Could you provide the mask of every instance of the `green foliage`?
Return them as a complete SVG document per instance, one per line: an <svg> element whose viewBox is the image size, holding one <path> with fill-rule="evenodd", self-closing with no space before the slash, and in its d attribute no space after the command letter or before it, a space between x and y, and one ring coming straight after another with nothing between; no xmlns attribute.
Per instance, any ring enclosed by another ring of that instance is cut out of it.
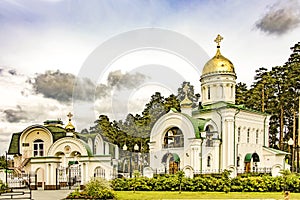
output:
<svg viewBox="0 0 300 200"><path fill-rule="evenodd" d="M6 167L6 157L3 155L4 156L0 156L0 169L5 169Z"/></svg>
<svg viewBox="0 0 300 200"><path fill-rule="evenodd" d="M228 170L219 176L214 176L210 175L204 176L199 176L192 178L187 178L183 176L179 178L182 175L177 174L173 175L155 176L154 178L150 178L142 177L126 179L125 178L117 179L112 180L112 186L115 190L120 191L131 191L135 183L135 190L140 191L180 191L180 184L182 191L192 191L225 192L225 193L232 192L281 192L285 190L288 190L292 192L300 192L300 177L294 174L291 174L284 176L273 177L269 175L255 176L250 176L246 177L240 176L230 179L229 176L230 172Z"/></svg>
<svg viewBox="0 0 300 200"><path fill-rule="evenodd" d="M193 102L192 107L194 108L198 106L198 102L200 95L199 93L195 94L194 90L194 86L189 83L191 82L188 82L184 81L178 89L177 99L178 99L180 103L185 97L186 93L184 90L185 85L187 85L188 90L187 91L187 95L188 99L189 99Z"/></svg>
<svg viewBox="0 0 300 200"><path fill-rule="evenodd" d="M112 188L111 187L109 182L101 178L94 178L86 184L84 189L83 191L79 191L79 189L77 189L69 194L67 197L67 199L77 198L94 199L116 199L116 195Z"/></svg>
<svg viewBox="0 0 300 200"><path fill-rule="evenodd" d="M7 185L5 183L4 184L2 180L0 180L0 194L4 192L8 189Z"/></svg>
<svg viewBox="0 0 300 200"><path fill-rule="evenodd" d="M284 145L284 140L287 140L293 136L293 131L295 131L296 123L294 116L297 116L298 109L298 102L300 94L300 75L299 77L300 69L300 41L291 47L292 53L286 63L281 66L274 66L269 72L265 67L261 67L255 71L256 73L253 84L250 89L247 89L246 84L242 83L238 83L236 86L236 104L243 104L247 107L255 110L265 112L272 115L270 119L269 130L269 141L270 147L287 151L287 145Z"/></svg>

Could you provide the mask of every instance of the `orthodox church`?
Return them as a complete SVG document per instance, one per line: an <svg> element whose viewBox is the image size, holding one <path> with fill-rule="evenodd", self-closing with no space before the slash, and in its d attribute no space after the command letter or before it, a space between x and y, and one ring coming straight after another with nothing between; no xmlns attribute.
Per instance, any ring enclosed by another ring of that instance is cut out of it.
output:
<svg viewBox="0 0 300 200"><path fill-rule="evenodd" d="M217 173L226 169L231 170L234 177L237 173L252 172L265 172L270 173L274 176L278 175L280 170L290 167L285 163L285 156L288 153L274 149L268 147L269 127L269 120L270 116L264 113L246 108L242 105L236 105L235 101L236 75L234 66L231 61L222 55L220 49L220 43L223 38L219 34L215 41L217 44L217 51L214 57L209 60L203 68L200 80L202 101L198 109L192 109L192 101L187 97L188 85L184 89L186 94L184 99L181 103L181 113L174 109L160 118L154 125L151 131L149 144L150 150L150 169L159 173L174 173L180 169L184 171L187 176L191 176L196 173Z"/></svg>
<svg viewBox="0 0 300 200"><path fill-rule="evenodd" d="M11 140L8 152L9 155L13 155L14 163L14 174L19 176L33 174L34 180L31 179L30 186L34 188L41 187L44 189L60 189L64 187L71 189L73 186L78 187L83 185L89 181L91 177L101 177L106 179L110 179L114 178L117 172L118 149L116 145L110 143L100 134L82 134L75 132L75 128L71 121L72 114L68 113L69 121L64 128L62 120L46 120L43 125L33 125L20 132L13 134Z"/></svg>

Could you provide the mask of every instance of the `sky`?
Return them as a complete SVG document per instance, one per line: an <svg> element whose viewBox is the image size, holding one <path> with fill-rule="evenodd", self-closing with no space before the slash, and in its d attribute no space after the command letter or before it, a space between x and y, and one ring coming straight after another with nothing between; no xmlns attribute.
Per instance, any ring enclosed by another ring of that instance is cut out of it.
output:
<svg viewBox="0 0 300 200"><path fill-rule="evenodd" d="M183 81L189 81L195 88L196 93L200 93L200 77L203 66L216 52L215 38L219 34L224 38L221 42L221 53L234 64L238 82L244 82L250 87L253 82L256 68L264 67L270 69L275 66L283 65L291 54L290 47L299 42L300 24L300 0L294 0L253 0L249 1L227 0L122 0L118 1L90 0L1 0L0 5L0 89L1 96L0 113L0 155L7 151L12 133L20 132L30 125L41 124L48 119L62 119L66 124L68 111L74 113L73 121L78 131L84 128L89 128L100 114L106 114L112 119L124 119L127 113L140 113L152 94L158 90L166 97L177 89Z"/></svg>

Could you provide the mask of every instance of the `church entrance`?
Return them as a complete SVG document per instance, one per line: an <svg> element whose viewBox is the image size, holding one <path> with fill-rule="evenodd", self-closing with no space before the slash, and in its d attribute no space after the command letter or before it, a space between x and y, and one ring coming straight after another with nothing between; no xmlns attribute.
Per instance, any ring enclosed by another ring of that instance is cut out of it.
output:
<svg viewBox="0 0 300 200"><path fill-rule="evenodd" d="M162 163L165 167L165 173L174 174L178 171L180 170L180 160L179 156L175 153L167 153L163 156L162 161Z"/></svg>
<svg viewBox="0 0 300 200"><path fill-rule="evenodd" d="M56 189L74 189L80 187L81 179L81 166L77 164L79 163L76 161L77 162L76 164L74 160L74 166L62 167L60 167L56 169ZM69 161L72 162L73 162L73 161Z"/></svg>
<svg viewBox="0 0 300 200"><path fill-rule="evenodd" d="M256 172L258 171L258 167L257 163L261 161L260 160L259 156L255 151L254 153L250 153L246 154L244 161L245 167L245 171L246 173L251 172Z"/></svg>
<svg viewBox="0 0 300 200"><path fill-rule="evenodd" d="M169 174L174 174L178 171L179 167L179 163L172 161L170 161L169 166Z"/></svg>

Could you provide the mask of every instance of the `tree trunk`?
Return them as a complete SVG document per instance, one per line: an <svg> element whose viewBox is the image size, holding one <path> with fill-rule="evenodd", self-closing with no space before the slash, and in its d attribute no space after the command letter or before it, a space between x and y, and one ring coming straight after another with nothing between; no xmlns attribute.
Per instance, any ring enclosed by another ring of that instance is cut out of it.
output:
<svg viewBox="0 0 300 200"><path fill-rule="evenodd" d="M283 150L283 130L284 126L283 119L284 115L283 111L283 107L281 104L280 109L280 140L279 147L280 145L280 150Z"/></svg>

